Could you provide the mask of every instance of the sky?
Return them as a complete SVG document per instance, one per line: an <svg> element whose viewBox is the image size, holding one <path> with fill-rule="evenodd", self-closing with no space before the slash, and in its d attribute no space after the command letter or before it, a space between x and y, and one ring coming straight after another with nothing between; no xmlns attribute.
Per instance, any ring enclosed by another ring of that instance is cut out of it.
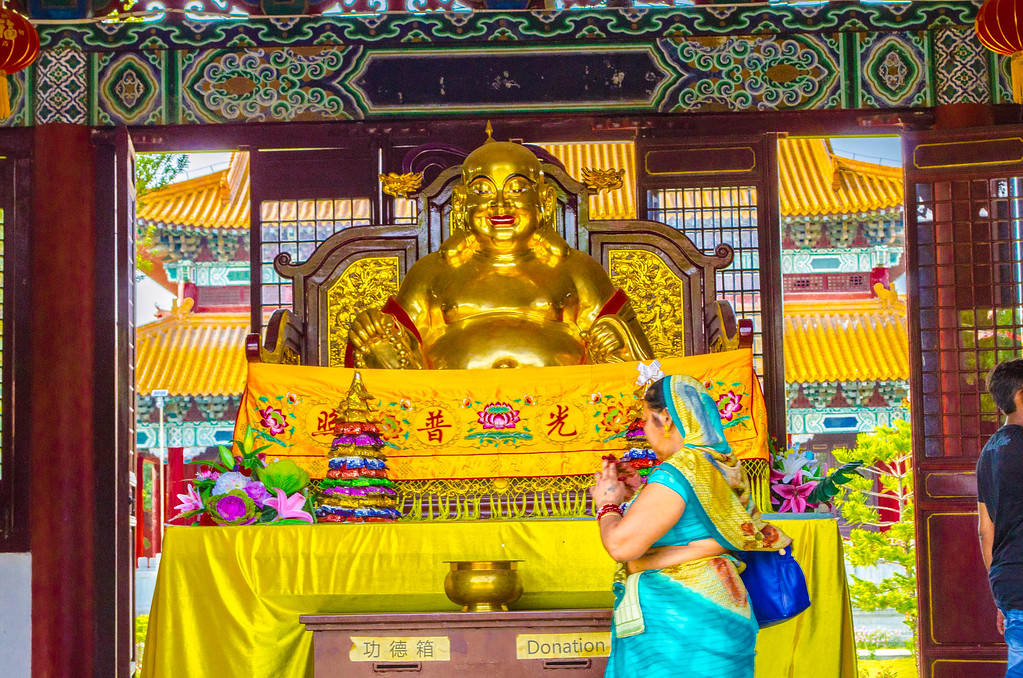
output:
<svg viewBox="0 0 1023 678"><path fill-rule="evenodd" d="M135 321L137 326L151 322L156 319L156 313L157 307L164 310L169 310L172 306L175 296L147 276L143 276L141 280L136 283L136 301L135 305L136 315ZM177 180L183 180L200 177L227 168L231 156L231 152L190 153L189 167Z"/></svg>
<svg viewBox="0 0 1023 678"><path fill-rule="evenodd" d="M832 148L836 155L873 163L891 166L901 166L901 139L895 135L887 137L844 137L831 139Z"/></svg>

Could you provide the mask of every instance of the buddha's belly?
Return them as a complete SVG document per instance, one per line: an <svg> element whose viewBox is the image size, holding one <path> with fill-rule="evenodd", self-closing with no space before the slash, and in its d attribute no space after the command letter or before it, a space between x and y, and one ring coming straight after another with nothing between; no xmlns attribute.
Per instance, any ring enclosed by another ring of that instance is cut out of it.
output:
<svg viewBox="0 0 1023 678"><path fill-rule="evenodd" d="M572 324L518 315L488 313L454 322L426 337L423 352L432 369L477 369L566 365L580 364L586 361L585 346L576 327Z"/></svg>

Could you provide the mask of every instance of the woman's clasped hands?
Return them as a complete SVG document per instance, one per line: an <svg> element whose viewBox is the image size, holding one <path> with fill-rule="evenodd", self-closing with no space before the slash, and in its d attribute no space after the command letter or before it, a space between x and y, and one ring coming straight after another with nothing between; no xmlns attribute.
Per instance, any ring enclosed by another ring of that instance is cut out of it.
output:
<svg viewBox="0 0 1023 678"><path fill-rule="evenodd" d="M595 483L590 490L594 510L608 504L621 505L627 498L627 490L625 482L619 479L619 472L613 456L603 457L601 470L594 475Z"/></svg>

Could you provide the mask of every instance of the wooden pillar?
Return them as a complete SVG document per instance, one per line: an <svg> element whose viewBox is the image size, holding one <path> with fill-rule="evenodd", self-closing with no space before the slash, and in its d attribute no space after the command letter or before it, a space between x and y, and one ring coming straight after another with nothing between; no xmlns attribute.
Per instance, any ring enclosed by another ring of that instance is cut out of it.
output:
<svg viewBox="0 0 1023 678"><path fill-rule="evenodd" d="M30 429L24 432L29 441L32 475L30 525L32 558L32 674L39 678L89 676L93 668L96 597L94 570L94 350L97 332L94 325L95 251L93 157L88 126L50 124L34 127L32 218L29 251L31 341L26 353L32 376L28 405L31 411Z"/></svg>

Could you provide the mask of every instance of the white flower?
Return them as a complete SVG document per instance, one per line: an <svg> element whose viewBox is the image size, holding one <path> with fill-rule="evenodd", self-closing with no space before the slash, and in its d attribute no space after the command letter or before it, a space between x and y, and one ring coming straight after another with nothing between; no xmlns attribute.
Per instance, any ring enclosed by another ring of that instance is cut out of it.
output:
<svg viewBox="0 0 1023 678"><path fill-rule="evenodd" d="M228 472L222 474L217 480L212 490L212 495L219 495L226 494L232 490L237 489L243 490L248 483L251 482L249 478L238 472Z"/></svg>
<svg viewBox="0 0 1023 678"><path fill-rule="evenodd" d="M781 482L784 483L789 483L796 474L806 466L806 464L812 460L795 450L789 450L782 459L782 470L785 474Z"/></svg>

